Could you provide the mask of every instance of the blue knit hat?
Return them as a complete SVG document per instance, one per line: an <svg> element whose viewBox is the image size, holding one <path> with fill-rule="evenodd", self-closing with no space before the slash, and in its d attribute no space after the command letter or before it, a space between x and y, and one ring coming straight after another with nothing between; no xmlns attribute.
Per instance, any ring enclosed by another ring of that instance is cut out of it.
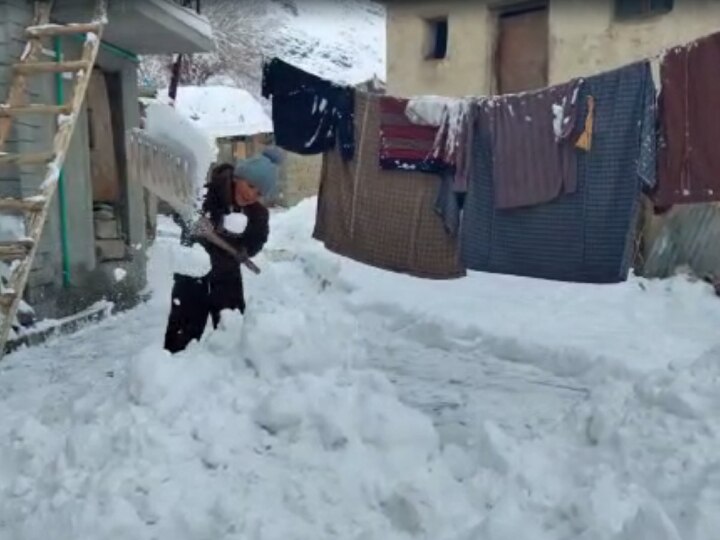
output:
<svg viewBox="0 0 720 540"><path fill-rule="evenodd" d="M277 186L279 171L279 166L283 160L283 155L281 150L275 146L268 146L259 155L246 159L238 161L235 166L234 175L245 180L259 190L262 196L274 196Z"/></svg>

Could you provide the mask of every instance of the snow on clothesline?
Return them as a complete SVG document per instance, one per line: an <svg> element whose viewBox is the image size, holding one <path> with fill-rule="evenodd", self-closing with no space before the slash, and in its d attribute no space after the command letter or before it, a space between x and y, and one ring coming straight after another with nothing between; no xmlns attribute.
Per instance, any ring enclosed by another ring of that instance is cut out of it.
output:
<svg viewBox="0 0 720 540"><path fill-rule="evenodd" d="M433 149L429 157L436 158L442 154L447 157L454 155L458 147L464 123L472 103L472 98L454 98L434 95L432 96L417 96L410 99L406 107L405 114L410 121L419 125L433 126L439 128L434 142Z"/></svg>
<svg viewBox="0 0 720 540"><path fill-rule="evenodd" d="M468 96L459 98L436 95L424 95L411 97L404 113L410 121L418 125L434 126L439 128L433 149L429 157L437 158L442 153L446 156L452 156L460 143L459 139L470 104L482 102L492 107L511 98L532 96L544 93L556 85L548 85L541 88L506 94L482 96ZM649 62L657 96L662 91L662 82L660 74L660 66L667 54L697 47L702 37L688 43L666 48L654 55L644 58ZM571 120L565 114L567 108L563 98L562 102L552 104L553 126L555 137L560 139L564 126ZM573 93L572 104L576 103L579 90L579 84ZM509 111L512 116L515 112L509 103ZM531 122L532 117L526 117L526 121ZM583 81L581 76L576 80Z"/></svg>

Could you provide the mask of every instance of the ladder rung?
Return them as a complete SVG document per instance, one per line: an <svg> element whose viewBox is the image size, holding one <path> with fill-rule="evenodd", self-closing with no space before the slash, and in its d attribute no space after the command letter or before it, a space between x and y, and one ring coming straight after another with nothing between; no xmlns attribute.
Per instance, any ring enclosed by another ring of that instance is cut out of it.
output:
<svg viewBox="0 0 720 540"><path fill-rule="evenodd" d="M5 261L9 261L23 259L27 256L32 247L33 241L29 239L24 241L0 242L0 260Z"/></svg>
<svg viewBox="0 0 720 540"><path fill-rule="evenodd" d="M77 72L88 69L90 65L87 61L79 60L74 61L58 62L31 62L14 64L13 68L17 74L29 75L43 73L54 73Z"/></svg>
<svg viewBox="0 0 720 540"><path fill-rule="evenodd" d="M73 111L70 105L58 105L36 104L24 106L18 106L14 107L5 105L0 105L0 117L4 117L17 116L27 114L69 114Z"/></svg>
<svg viewBox="0 0 720 540"><path fill-rule="evenodd" d="M23 199L15 198L0 198L0 211L15 211L34 212L42 210L45 203L45 197L41 196L36 196Z"/></svg>
<svg viewBox="0 0 720 540"><path fill-rule="evenodd" d="M29 38L35 38L45 36L56 36L78 34L89 32L98 32L102 29L102 24L98 22L93 22L89 23L74 23L65 25L53 24L35 26L31 26L26 29L26 36Z"/></svg>
<svg viewBox="0 0 720 540"><path fill-rule="evenodd" d="M0 165L4 164L9 165L37 165L49 163L55 159L55 152L40 152L38 153L15 154L11 153L0 153Z"/></svg>

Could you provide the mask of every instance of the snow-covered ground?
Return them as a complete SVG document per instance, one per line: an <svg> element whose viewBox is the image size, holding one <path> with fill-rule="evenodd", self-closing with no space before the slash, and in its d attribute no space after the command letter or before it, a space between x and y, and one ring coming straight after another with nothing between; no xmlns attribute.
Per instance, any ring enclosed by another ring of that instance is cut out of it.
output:
<svg viewBox="0 0 720 540"><path fill-rule="evenodd" d="M164 223L153 250L150 270L155 296L148 304L73 335L11 355L0 367L0 539L258 539L609 540L703 540L715 538L720 527L720 366L720 303L708 287L678 279L662 282L632 280L622 285L597 287L542 282L502 276L477 275L451 282L424 281L375 270L334 256L310 239L315 201L306 201L294 209L273 215L271 244L257 260L264 273L245 277L250 302L247 318L227 316L222 328L174 358L160 348L169 301L170 269L178 245L172 225Z"/></svg>

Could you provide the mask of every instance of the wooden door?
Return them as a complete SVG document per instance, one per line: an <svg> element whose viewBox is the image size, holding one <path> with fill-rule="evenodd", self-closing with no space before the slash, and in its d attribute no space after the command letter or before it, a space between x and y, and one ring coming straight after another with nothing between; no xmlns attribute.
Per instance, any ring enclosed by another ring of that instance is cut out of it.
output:
<svg viewBox="0 0 720 540"><path fill-rule="evenodd" d="M90 156L92 189L94 202L116 203L120 202L120 182L114 137L116 132L113 128L109 96L106 78L102 71L95 69L90 80L86 96L86 100L88 120L88 135Z"/></svg>
<svg viewBox="0 0 720 540"><path fill-rule="evenodd" d="M502 94L520 92L545 87L548 82L548 8L544 6L522 11L512 11L499 14L498 38L496 52L496 69L497 91Z"/></svg>

